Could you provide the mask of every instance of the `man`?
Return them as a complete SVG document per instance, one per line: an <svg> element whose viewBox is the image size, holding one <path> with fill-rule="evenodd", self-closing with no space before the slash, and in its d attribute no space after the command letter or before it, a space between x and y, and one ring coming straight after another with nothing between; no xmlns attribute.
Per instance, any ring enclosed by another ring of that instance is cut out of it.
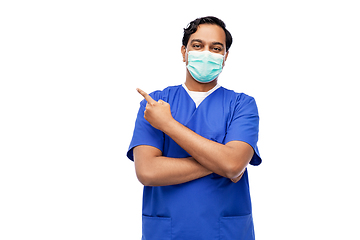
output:
<svg viewBox="0 0 360 240"><path fill-rule="evenodd" d="M149 95L140 89L137 91L145 98L141 103L135 126L134 134L127 155L129 159L134 160L137 177L144 186L142 240L216 240L255 239L249 190L248 177L246 168L248 164L259 165L261 160L257 147L259 118L255 100L250 96L225 89L218 84L218 77L228 56L233 39L222 21L214 17L206 17L193 20L184 31L183 44L181 51L186 67L186 77L185 84L169 87L161 91L155 91Z"/></svg>

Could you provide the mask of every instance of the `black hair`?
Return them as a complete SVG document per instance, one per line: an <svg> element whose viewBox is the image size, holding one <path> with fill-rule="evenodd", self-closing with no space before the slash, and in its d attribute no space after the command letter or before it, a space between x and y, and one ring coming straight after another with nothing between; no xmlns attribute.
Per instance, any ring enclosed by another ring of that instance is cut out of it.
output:
<svg viewBox="0 0 360 240"><path fill-rule="evenodd" d="M226 38L226 51L228 51L231 45L233 40L231 35L229 31L226 28L226 27L225 23L221 20L217 18L212 16L210 16L206 17L198 18L188 24L187 28L184 28L184 33L182 41L182 44L186 47L190 38L190 35L196 32L197 30L199 25L204 24L211 24L220 26L225 32Z"/></svg>

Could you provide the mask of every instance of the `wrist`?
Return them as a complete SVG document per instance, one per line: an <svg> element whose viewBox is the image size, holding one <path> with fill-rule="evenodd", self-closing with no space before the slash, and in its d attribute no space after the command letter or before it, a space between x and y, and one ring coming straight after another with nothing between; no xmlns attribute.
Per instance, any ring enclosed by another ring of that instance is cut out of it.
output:
<svg viewBox="0 0 360 240"><path fill-rule="evenodd" d="M174 130L177 126L180 123L178 122L173 118L169 119L171 120L166 121L166 122L160 130L164 132L165 134L170 135L171 135L172 130Z"/></svg>

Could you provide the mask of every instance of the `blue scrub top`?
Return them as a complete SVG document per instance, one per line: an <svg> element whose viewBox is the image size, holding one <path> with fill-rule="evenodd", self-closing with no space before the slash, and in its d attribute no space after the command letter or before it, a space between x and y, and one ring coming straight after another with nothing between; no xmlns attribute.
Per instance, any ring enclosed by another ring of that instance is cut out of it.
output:
<svg viewBox="0 0 360 240"><path fill-rule="evenodd" d="M143 195L142 240L234 240L238 239L247 240L255 240L247 169L240 181L235 183L228 179L214 173L202 178L181 184L161 187L151 187L145 186ZM161 91L155 91L149 95L155 100L162 99L170 104L172 116L180 123L202 136L213 141L224 144L234 140L243 141L251 145L255 152L250 164L259 165L262 161L257 147L259 118L255 99L243 93L239 93L220 87L211 94L196 108L195 104L184 88L179 85L169 87ZM127 155L129 159L133 161L133 148L140 145L149 145L162 150L163 156L177 158L189 157L190 155L169 137L161 131L154 128L144 119L144 113L147 101L143 100L140 105L133 136Z"/></svg>

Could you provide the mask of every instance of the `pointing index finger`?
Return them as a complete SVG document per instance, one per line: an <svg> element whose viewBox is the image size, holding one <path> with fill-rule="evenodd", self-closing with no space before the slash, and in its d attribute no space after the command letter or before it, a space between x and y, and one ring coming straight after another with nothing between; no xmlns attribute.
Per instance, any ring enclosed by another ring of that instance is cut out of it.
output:
<svg viewBox="0 0 360 240"><path fill-rule="evenodd" d="M149 104L152 104L157 103L151 96L142 90L138 88L136 90L140 93Z"/></svg>

